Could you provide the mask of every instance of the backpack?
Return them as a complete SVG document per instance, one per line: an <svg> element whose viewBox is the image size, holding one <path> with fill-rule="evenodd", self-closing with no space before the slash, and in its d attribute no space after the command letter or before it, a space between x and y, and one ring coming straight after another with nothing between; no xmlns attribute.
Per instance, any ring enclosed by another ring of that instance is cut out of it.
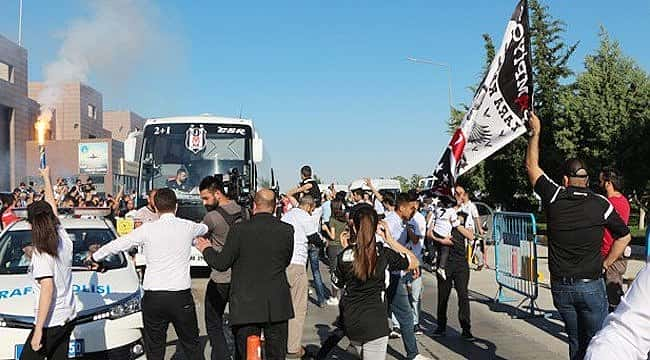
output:
<svg viewBox="0 0 650 360"><path fill-rule="evenodd" d="M221 207L217 206L214 210L215 210L222 216L229 227L232 227L234 224L239 223L245 220L245 215L247 215L247 210L243 207L242 206L240 212L233 214L228 213L226 210Z"/></svg>

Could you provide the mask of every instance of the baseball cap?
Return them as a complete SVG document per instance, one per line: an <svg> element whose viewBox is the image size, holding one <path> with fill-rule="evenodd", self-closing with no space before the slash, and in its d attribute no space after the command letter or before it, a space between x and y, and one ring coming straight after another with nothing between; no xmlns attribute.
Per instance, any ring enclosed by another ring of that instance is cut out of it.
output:
<svg viewBox="0 0 650 360"><path fill-rule="evenodd" d="M583 161L579 159L575 158L571 158L566 161L564 167L563 174L569 177L581 178L585 178L589 176L588 173L587 168Z"/></svg>

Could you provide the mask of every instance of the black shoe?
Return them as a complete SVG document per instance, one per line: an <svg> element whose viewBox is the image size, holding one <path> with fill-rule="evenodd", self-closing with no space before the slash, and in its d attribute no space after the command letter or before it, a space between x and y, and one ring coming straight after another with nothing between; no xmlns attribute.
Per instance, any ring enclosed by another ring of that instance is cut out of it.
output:
<svg viewBox="0 0 650 360"><path fill-rule="evenodd" d="M414 334L417 335L423 335L424 333L424 332L423 328L419 325L415 325L414 328Z"/></svg>
<svg viewBox="0 0 650 360"><path fill-rule="evenodd" d="M389 335L389 339L397 339L401 338L401 333L399 328L393 328L390 333Z"/></svg>
<svg viewBox="0 0 650 360"><path fill-rule="evenodd" d="M439 326L433 334L434 339L435 338L444 337L446 336L446 332L445 328Z"/></svg>
<svg viewBox="0 0 650 360"><path fill-rule="evenodd" d="M475 338L469 330L463 330L462 333L463 340L464 339L468 341L474 341L475 339Z"/></svg>

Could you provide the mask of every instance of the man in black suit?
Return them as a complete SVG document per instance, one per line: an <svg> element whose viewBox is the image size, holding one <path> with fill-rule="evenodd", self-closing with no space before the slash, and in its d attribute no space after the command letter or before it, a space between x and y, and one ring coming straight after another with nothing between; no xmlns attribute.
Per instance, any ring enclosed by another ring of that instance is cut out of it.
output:
<svg viewBox="0 0 650 360"><path fill-rule="evenodd" d="M246 359L246 343L249 335L259 335L264 330L266 357L270 359L285 359L287 350L288 320L294 317L293 307L286 274L293 252L293 227L272 216L276 204L275 195L271 190L263 189L256 194L253 215L250 221L234 224L230 230L225 244L221 252L217 252L207 239L199 238L196 245L197 249L201 251L207 264L219 272L232 268L230 303L230 317L236 341L236 359Z"/></svg>

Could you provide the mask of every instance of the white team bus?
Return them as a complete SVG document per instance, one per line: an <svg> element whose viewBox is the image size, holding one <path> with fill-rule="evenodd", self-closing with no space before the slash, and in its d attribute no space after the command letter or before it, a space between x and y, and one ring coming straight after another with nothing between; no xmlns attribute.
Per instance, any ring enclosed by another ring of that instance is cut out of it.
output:
<svg viewBox="0 0 650 360"><path fill-rule="evenodd" d="M222 117L205 114L206 115L149 119L142 130L130 138L137 144L130 143L124 148L132 148L134 160L139 162L137 189L138 199L135 204L139 208L145 204L147 192L152 189L171 188L175 191L179 201L177 216L196 221L201 221L206 212L200 198L198 186L204 177L214 175L222 177L229 196L243 206L251 208L253 196L259 187L277 188L276 181L267 155L264 149L263 141L256 129L252 120L236 118ZM207 267L200 253L193 248L191 266Z"/></svg>

